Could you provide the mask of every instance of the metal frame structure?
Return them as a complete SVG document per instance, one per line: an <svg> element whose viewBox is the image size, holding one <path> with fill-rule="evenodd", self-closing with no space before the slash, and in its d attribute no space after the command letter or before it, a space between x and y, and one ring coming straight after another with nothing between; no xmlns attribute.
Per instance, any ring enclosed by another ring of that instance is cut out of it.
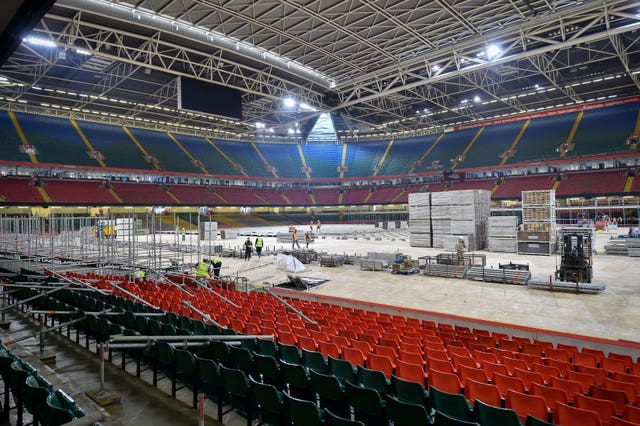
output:
<svg viewBox="0 0 640 426"><path fill-rule="evenodd" d="M536 0L463 0L422 3L416 0L394 0L384 3L358 0L297 2L293 1L237 0L222 3L205 0L59 0L31 34L50 41L53 47L43 47L24 42L0 70L7 81L0 83L0 108L241 140L302 140L304 135L289 137L286 131L296 122L309 127L320 113L332 112L339 136L343 140L429 133L464 124L639 94L640 16L636 2L617 0L560 1ZM185 76L243 90L244 118L239 120L177 110L176 77ZM280 101L289 95L309 108L286 110ZM265 128L256 127L257 122L265 123Z"/></svg>

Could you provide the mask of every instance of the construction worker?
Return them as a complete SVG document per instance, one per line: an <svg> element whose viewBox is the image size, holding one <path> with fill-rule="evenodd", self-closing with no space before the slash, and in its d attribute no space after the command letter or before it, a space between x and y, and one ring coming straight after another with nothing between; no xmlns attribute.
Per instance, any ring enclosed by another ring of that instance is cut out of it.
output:
<svg viewBox="0 0 640 426"><path fill-rule="evenodd" d="M186 231L184 227L181 229L181 233L182 241L184 242L186 238Z"/></svg>
<svg viewBox="0 0 640 426"><path fill-rule="evenodd" d="M250 260L253 246L249 236L247 239L244 244L245 253L244 260L246 261Z"/></svg>
<svg viewBox="0 0 640 426"><path fill-rule="evenodd" d="M206 284L207 279L209 275L210 260L206 258L203 258L201 262L197 264L196 269L196 280L203 284Z"/></svg>
<svg viewBox="0 0 640 426"><path fill-rule="evenodd" d="M220 271L222 264L221 260L216 257L212 257L211 259L211 263L212 265L214 278L218 279L220 275Z"/></svg>
<svg viewBox="0 0 640 426"><path fill-rule="evenodd" d="M458 264L462 265L464 261L464 254L466 249L466 245L463 236L459 236L455 248L457 256Z"/></svg>
<svg viewBox="0 0 640 426"><path fill-rule="evenodd" d="M306 247L307 249L309 246L309 244L311 240L311 233L310 231L306 231L305 233L305 237Z"/></svg>
<svg viewBox="0 0 640 426"><path fill-rule="evenodd" d="M133 274L134 281L137 283L141 283L144 281L145 277L145 271L140 269L141 270L136 270Z"/></svg>
<svg viewBox="0 0 640 426"><path fill-rule="evenodd" d="M298 233L297 229L294 229L292 237L292 250L297 246L299 250L300 247L298 241Z"/></svg>
<svg viewBox="0 0 640 426"><path fill-rule="evenodd" d="M320 220L317 220L316 225L316 232L319 233L320 233L321 229L321 224Z"/></svg>
<svg viewBox="0 0 640 426"><path fill-rule="evenodd" d="M259 258L261 257L261 252L264 244L263 239L263 238L259 236L256 238L255 245L256 252Z"/></svg>

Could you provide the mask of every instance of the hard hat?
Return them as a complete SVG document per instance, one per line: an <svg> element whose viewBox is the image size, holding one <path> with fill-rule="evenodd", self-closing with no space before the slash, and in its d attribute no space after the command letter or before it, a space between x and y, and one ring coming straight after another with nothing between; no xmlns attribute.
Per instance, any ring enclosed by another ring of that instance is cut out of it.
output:
<svg viewBox="0 0 640 426"><path fill-rule="evenodd" d="M458 239L462 241L465 239L461 236L459 236Z"/></svg>

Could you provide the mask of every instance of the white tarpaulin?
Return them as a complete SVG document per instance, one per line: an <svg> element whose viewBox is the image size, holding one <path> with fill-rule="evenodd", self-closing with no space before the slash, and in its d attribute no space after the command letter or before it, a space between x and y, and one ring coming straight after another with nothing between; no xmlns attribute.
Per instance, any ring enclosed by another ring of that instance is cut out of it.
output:
<svg viewBox="0 0 640 426"><path fill-rule="evenodd" d="M306 270L305 266L297 259L293 256L280 253L278 253L277 258L277 266L282 266L286 267L287 271L294 272L301 272Z"/></svg>

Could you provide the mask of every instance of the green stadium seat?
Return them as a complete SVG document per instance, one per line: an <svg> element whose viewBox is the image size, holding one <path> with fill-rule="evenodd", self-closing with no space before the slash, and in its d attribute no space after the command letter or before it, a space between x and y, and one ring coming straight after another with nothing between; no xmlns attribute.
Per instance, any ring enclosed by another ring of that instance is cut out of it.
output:
<svg viewBox="0 0 640 426"><path fill-rule="evenodd" d="M394 426L415 426L430 425L430 419L424 406L419 404L414 404L403 402L388 394L386 401L387 416Z"/></svg>
<svg viewBox="0 0 640 426"><path fill-rule="evenodd" d="M321 408L328 409L339 416L346 417L350 416L350 411L348 402L346 398L344 387L340 381L335 376L331 375L322 374L313 370L309 370L309 374L311 390L318 395Z"/></svg>
<svg viewBox="0 0 640 426"><path fill-rule="evenodd" d="M387 422L385 408L386 404L378 392L372 389L365 388L355 385L348 381L345 381L345 392L346 398L350 406L353 407L355 419L363 422L368 426L386 426Z"/></svg>
<svg viewBox="0 0 640 426"><path fill-rule="evenodd" d="M297 426L323 426L323 418L322 411L320 411L314 402L298 399L285 394L283 396L286 414L290 425Z"/></svg>

